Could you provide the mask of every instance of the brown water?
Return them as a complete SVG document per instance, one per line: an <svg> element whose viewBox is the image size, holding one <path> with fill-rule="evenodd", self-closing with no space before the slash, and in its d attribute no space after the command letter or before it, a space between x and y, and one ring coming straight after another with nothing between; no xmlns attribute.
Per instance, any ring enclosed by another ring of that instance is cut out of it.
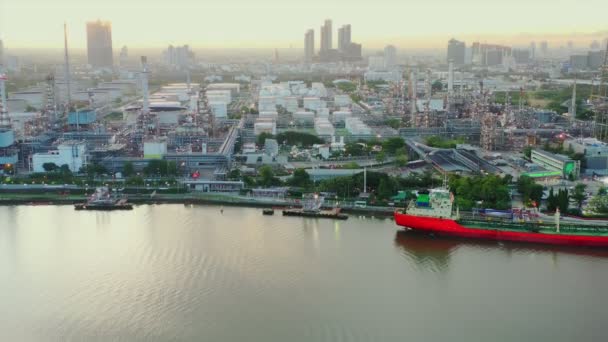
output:
<svg viewBox="0 0 608 342"><path fill-rule="evenodd" d="M139 206L129 212L75 212L71 206L0 207L0 341L454 341L608 341L608 254L602 253L512 245L467 243L401 234L391 220L351 217L347 222L261 215L261 210L227 207L221 214L219 207L159 206Z"/></svg>

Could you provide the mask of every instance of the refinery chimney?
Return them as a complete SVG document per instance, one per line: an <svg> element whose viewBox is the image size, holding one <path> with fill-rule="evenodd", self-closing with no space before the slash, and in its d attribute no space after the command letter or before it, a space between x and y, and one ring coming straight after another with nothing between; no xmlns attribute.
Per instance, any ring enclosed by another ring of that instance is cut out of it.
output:
<svg viewBox="0 0 608 342"><path fill-rule="evenodd" d="M571 120L574 120L576 117L576 77L574 80L572 92L572 97L571 101L570 112Z"/></svg>
<svg viewBox="0 0 608 342"><path fill-rule="evenodd" d="M448 72L448 94L451 95L453 94L454 73L454 65L453 60L451 60L449 61Z"/></svg>
<svg viewBox="0 0 608 342"><path fill-rule="evenodd" d="M8 114L7 99L6 93L5 82L7 80L7 76L3 72L3 67L0 62L0 102L1 100L0 107L0 126L5 127L10 125Z"/></svg>
<svg viewBox="0 0 608 342"><path fill-rule="evenodd" d="M143 100L142 113L146 115L149 113L149 104L148 81L148 72L147 57L142 55L141 59L142 67L141 78L142 86Z"/></svg>
<svg viewBox="0 0 608 342"><path fill-rule="evenodd" d="M69 110L71 102L71 93L70 80L69 57L68 52L67 29L67 25L64 21L64 60L65 66L64 66L66 89L66 109L69 113Z"/></svg>

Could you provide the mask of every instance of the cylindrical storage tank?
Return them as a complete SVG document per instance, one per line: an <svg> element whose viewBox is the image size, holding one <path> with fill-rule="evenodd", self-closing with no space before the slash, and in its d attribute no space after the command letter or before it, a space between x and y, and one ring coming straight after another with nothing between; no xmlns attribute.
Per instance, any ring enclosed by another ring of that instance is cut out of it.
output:
<svg viewBox="0 0 608 342"><path fill-rule="evenodd" d="M13 145L15 140L14 135L14 131L10 129L0 129L0 148L4 148Z"/></svg>

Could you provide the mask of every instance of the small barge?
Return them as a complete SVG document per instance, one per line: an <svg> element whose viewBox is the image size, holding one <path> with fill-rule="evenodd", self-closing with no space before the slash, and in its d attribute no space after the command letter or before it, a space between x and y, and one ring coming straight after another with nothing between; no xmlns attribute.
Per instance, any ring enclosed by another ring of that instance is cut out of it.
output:
<svg viewBox="0 0 608 342"><path fill-rule="evenodd" d="M323 197L316 194L312 195L308 195L304 198L303 205L302 209L286 209L282 211L283 216L295 216L315 218L328 218L333 219L344 220L348 219L348 215L341 213L339 208L335 208L331 210L321 210L324 201Z"/></svg>
<svg viewBox="0 0 608 342"><path fill-rule="evenodd" d="M75 205L75 210L96 210L101 211L124 210L133 210L133 205L127 202L127 198L121 198L117 196L112 194L109 188L105 187L100 187L91 195L85 203L80 203Z"/></svg>
<svg viewBox="0 0 608 342"><path fill-rule="evenodd" d="M344 220L348 219L348 215L340 213L334 210L328 211L318 211L312 212L299 209L287 209L282 211L283 216L295 216L315 218L328 218L333 219Z"/></svg>
<svg viewBox="0 0 608 342"><path fill-rule="evenodd" d="M263 215L274 215L274 209L270 208L266 208L268 209L263 209Z"/></svg>

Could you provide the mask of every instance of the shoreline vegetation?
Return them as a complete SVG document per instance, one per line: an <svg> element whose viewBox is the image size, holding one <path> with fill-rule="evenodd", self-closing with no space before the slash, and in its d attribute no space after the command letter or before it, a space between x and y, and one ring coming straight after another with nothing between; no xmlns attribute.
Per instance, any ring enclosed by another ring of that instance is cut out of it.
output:
<svg viewBox="0 0 608 342"><path fill-rule="evenodd" d="M299 203L293 200L265 199L248 198L240 196L234 196L219 194L189 194L163 194L152 196L149 194L132 194L128 195L128 201L133 204L140 205L178 204L191 205L220 205L253 208L284 208L299 207ZM0 196L0 206L35 205L71 205L84 202L86 199L86 195L65 195L53 193L2 193ZM372 216L392 216L396 207L367 206L363 208L348 205L340 207L343 212L357 214ZM332 208L329 205L325 208Z"/></svg>

